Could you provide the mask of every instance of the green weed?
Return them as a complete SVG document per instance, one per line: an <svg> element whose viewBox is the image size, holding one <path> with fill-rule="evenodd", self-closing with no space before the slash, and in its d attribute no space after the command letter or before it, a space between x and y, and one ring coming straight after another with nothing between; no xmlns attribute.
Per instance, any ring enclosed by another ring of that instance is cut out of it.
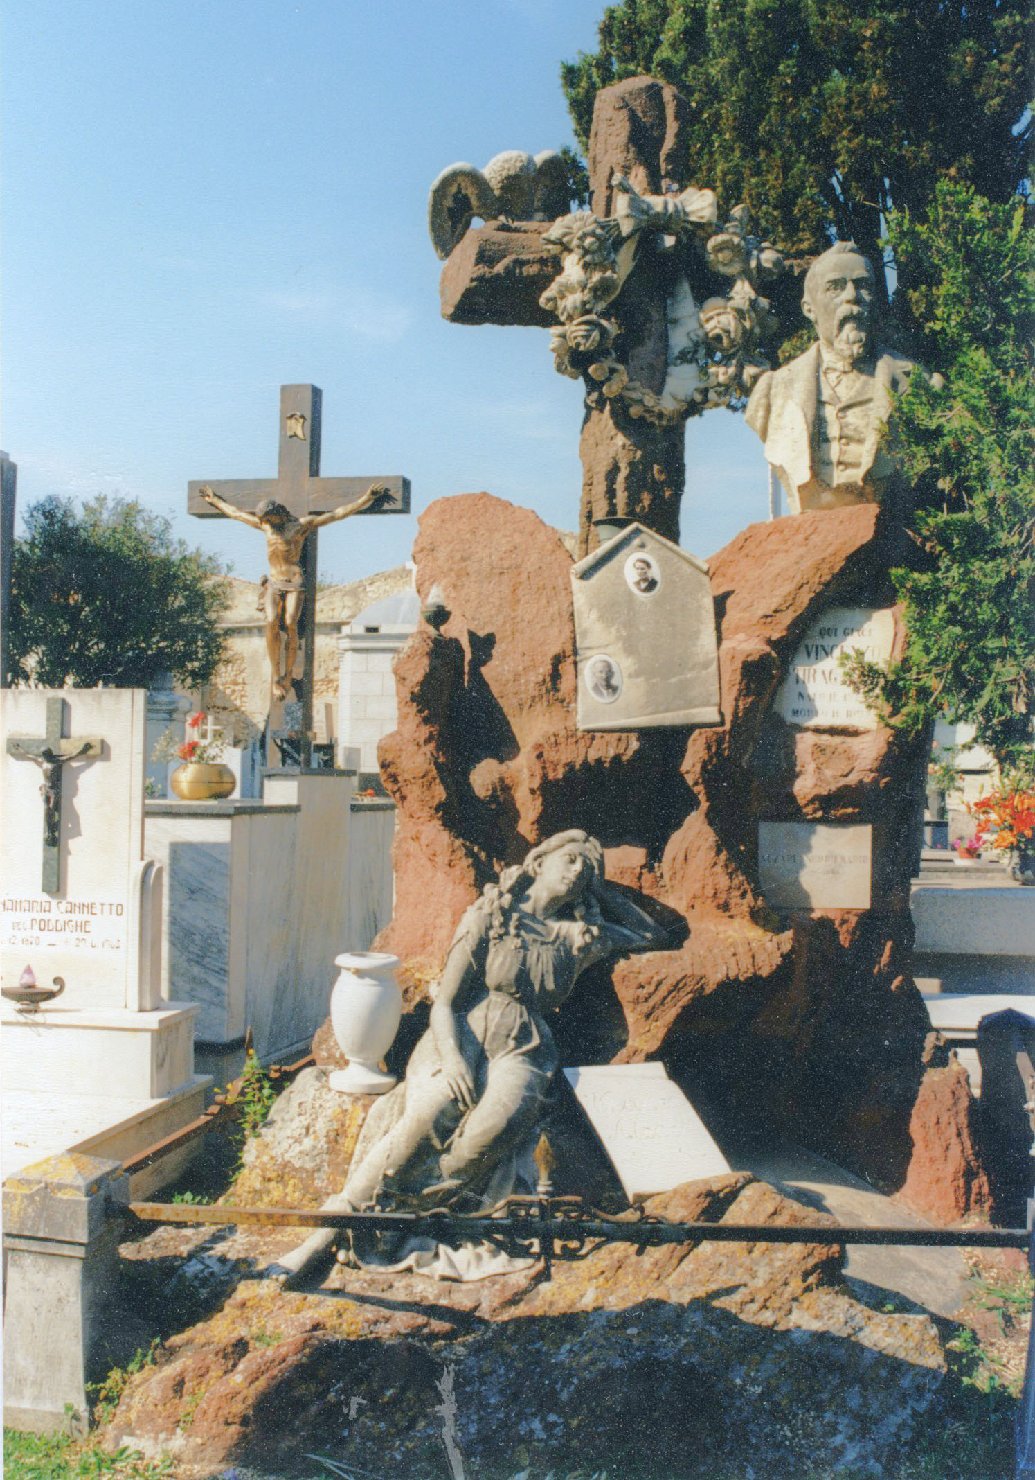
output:
<svg viewBox="0 0 1035 1480"><path fill-rule="evenodd" d="M95 1439L80 1440L63 1434L38 1435L5 1429L3 1444L5 1480L90 1480L94 1477L105 1477L109 1480L156 1480L169 1475L172 1461L167 1458L157 1462L146 1461L140 1452L123 1447L111 1453L102 1450Z"/></svg>
<svg viewBox="0 0 1035 1480"><path fill-rule="evenodd" d="M160 1338L154 1338L148 1348L140 1348L124 1367L113 1367L101 1383L87 1385L87 1391L93 1399L93 1420L99 1424L107 1423L113 1416L123 1393L131 1378L141 1371L156 1364L157 1352L161 1345Z"/></svg>
<svg viewBox="0 0 1035 1480"><path fill-rule="evenodd" d="M237 1108L237 1123L242 1141L246 1141L258 1135L266 1121L277 1097L277 1091L268 1072L262 1065L253 1050L249 1049L246 1056L245 1063L233 1103Z"/></svg>

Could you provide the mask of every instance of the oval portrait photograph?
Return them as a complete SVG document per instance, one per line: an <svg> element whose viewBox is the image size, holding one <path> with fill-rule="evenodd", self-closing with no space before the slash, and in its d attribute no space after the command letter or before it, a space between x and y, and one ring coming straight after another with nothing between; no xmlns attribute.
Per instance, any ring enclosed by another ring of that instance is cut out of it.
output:
<svg viewBox="0 0 1035 1480"><path fill-rule="evenodd" d="M624 566L624 572L627 583L634 592L643 595L651 594L659 588L661 578L659 569L654 559L644 551L635 551L627 559Z"/></svg>
<svg viewBox="0 0 1035 1480"><path fill-rule="evenodd" d="M591 695L600 703L611 703L618 699L622 691L622 675L618 663L608 655L598 654L589 660L584 671L586 685Z"/></svg>

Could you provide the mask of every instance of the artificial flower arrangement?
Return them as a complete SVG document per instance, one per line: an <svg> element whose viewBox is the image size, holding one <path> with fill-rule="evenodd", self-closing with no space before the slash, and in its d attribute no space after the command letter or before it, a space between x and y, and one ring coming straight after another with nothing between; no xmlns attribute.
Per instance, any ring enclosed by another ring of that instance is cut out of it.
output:
<svg viewBox="0 0 1035 1480"><path fill-rule="evenodd" d="M1030 846L1035 835L1035 789L1003 788L975 801L969 809L976 819L977 827L976 835L982 842L998 850L1011 851Z"/></svg>
<svg viewBox="0 0 1035 1480"><path fill-rule="evenodd" d="M180 742L172 726L163 734L153 749L152 759L156 761L170 761L177 760L189 764L216 764L222 761L225 745L221 735L202 738L199 733L206 716L204 711L198 711L189 715L186 720L186 738Z"/></svg>
<svg viewBox="0 0 1035 1480"><path fill-rule="evenodd" d="M968 839L957 838L951 845L952 850L962 859L974 859L979 856L984 842L983 834L979 830Z"/></svg>

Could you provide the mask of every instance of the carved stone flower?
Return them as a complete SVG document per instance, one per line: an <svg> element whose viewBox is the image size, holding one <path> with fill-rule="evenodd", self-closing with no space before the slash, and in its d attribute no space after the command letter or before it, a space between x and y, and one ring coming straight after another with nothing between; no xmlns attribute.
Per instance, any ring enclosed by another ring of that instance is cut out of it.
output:
<svg viewBox="0 0 1035 1480"><path fill-rule="evenodd" d="M727 276L739 276L748 270L748 255L744 237L735 231L725 230L712 236L707 242L706 251L708 263L712 270Z"/></svg>
<svg viewBox="0 0 1035 1480"><path fill-rule="evenodd" d="M576 379L580 378L581 371L572 363L572 352L568 341L567 330L562 327L555 327L550 334L550 345L554 360L556 371L570 378Z"/></svg>
<svg viewBox="0 0 1035 1480"><path fill-rule="evenodd" d="M587 353L608 344L612 337L611 327L602 318L586 315L567 327L567 339L572 350L583 353Z"/></svg>
<svg viewBox="0 0 1035 1480"><path fill-rule="evenodd" d="M723 298L713 297L704 302L699 311L701 326L710 346L724 354L733 353L746 336L746 325L742 316L730 301Z"/></svg>
<svg viewBox="0 0 1035 1480"><path fill-rule="evenodd" d="M782 272L785 266L785 261L781 253L768 242L761 242L754 254L754 268L759 277L775 276Z"/></svg>

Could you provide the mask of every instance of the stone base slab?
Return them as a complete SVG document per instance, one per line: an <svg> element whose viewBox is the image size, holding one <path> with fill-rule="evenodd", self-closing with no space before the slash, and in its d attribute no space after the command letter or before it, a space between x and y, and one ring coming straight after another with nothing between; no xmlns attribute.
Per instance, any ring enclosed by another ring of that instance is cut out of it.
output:
<svg viewBox="0 0 1035 1480"><path fill-rule="evenodd" d="M9 1177L43 1159L66 1151L124 1162L191 1123L204 1113L206 1093L213 1082L209 1076L193 1075L188 1083L166 1097L147 1099L73 1095L58 1092L5 1091L3 1098L3 1176ZM131 1180L131 1196L142 1198L177 1174L178 1168L167 1158L137 1173ZM187 1153L197 1152L201 1142L190 1142Z"/></svg>
<svg viewBox="0 0 1035 1480"><path fill-rule="evenodd" d="M190 1082L193 1075L193 1025L197 1009L193 1005L169 1002L162 1008L145 1012L114 1010L93 1014L54 1006L30 1015L5 1008L2 1018L2 1071L5 1090L37 1092L45 1085L72 1095L128 1098L148 1101L167 1096Z"/></svg>

